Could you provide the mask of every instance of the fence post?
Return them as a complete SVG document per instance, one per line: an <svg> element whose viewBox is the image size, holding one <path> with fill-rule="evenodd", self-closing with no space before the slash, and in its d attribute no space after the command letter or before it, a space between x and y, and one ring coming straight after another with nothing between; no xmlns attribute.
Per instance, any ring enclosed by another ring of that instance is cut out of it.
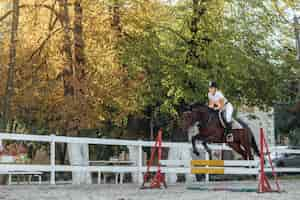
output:
<svg viewBox="0 0 300 200"><path fill-rule="evenodd" d="M51 171L51 175L50 184L54 185L55 183L55 135L51 134L51 138L50 151L50 159Z"/></svg>
<svg viewBox="0 0 300 200"><path fill-rule="evenodd" d="M140 143L138 146L138 183L141 184L143 183L143 174L142 170L143 164L143 157L142 153L143 155L142 146Z"/></svg>
<svg viewBox="0 0 300 200"><path fill-rule="evenodd" d="M205 160L209 160L209 154L206 150L205 153ZM205 174L205 182L209 182L209 174ZM210 166L205 166L208 167Z"/></svg>

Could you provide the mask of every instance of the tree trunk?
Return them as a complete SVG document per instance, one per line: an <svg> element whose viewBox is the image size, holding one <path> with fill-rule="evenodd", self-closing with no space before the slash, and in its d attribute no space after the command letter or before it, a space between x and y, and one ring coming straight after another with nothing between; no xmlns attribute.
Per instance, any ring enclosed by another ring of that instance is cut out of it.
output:
<svg viewBox="0 0 300 200"><path fill-rule="evenodd" d="M81 4L81 0L75 0L74 5L74 26L73 30L74 42L74 70L75 68L74 74L74 78L77 83L74 88L75 92L74 94L75 98L76 105L79 105L82 109L82 105L79 102L85 103L84 98L85 98L84 93L84 84L86 76L85 68L85 63L84 46L85 48L83 37L83 24L82 26L83 10ZM68 144L68 150L70 161L73 165L89 166L89 144ZM91 184L91 174L88 172L73 172L72 175L73 184ZM79 130L83 115L79 115L81 116L76 117L77 126Z"/></svg>
<svg viewBox="0 0 300 200"><path fill-rule="evenodd" d="M137 146L128 146L129 156L129 160L132 161L136 162L137 164L139 161L139 153L138 153L139 151ZM134 173L131 173L132 178L132 182L136 184L139 183L139 174L136 172L132 172Z"/></svg>
<svg viewBox="0 0 300 200"><path fill-rule="evenodd" d="M11 27L10 49L9 54L9 62L8 66L9 66L8 72L6 89L3 101L3 108L2 125L2 129L6 129L8 122L10 118L11 106L11 99L13 94L14 82L14 76L16 61L16 56L17 36L19 20L19 0L13 0L13 11Z"/></svg>
<svg viewBox="0 0 300 200"><path fill-rule="evenodd" d="M74 37L74 50L75 62L76 76L79 82L83 81L83 80L85 77L85 71L84 66L85 68L85 63L84 46L85 48L83 37L83 26L82 24L83 12L81 4L81 0L75 0L74 5L74 27L73 31Z"/></svg>
<svg viewBox="0 0 300 200"><path fill-rule="evenodd" d="M151 112L150 127L150 140L153 141L154 139L154 116L153 112Z"/></svg>
<svg viewBox="0 0 300 200"><path fill-rule="evenodd" d="M112 24L111 22L112 27L115 32L117 37L120 37L121 35L122 30L121 25L120 7L120 0L113 0L112 15Z"/></svg>
<svg viewBox="0 0 300 200"><path fill-rule="evenodd" d="M296 51L297 53L297 59L300 63L300 40L299 33L300 35L299 30L299 25L298 18L295 14L294 18L295 32Z"/></svg>
<svg viewBox="0 0 300 200"><path fill-rule="evenodd" d="M61 52L64 58L63 78L64 84L64 96L67 97L69 96L72 97L74 96L74 87L72 83L72 81L74 73L72 62L72 48L71 44L70 27L70 23L68 7L68 0L59 0L60 16L60 17L62 21L64 33L63 38L63 45L62 50Z"/></svg>
<svg viewBox="0 0 300 200"><path fill-rule="evenodd" d="M114 63L118 63L120 66L125 67L125 65L122 65L120 59L122 55L119 44L120 40L122 36L121 16L120 10L121 6L121 1L119 0L113 0L111 11L112 18L111 19L111 27L113 31L114 35L114 51L115 49ZM125 78L124 82L125 86L127 84Z"/></svg>
<svg viewBox="0 0 300 200"><path fill-rule="evenodd" d="M83 144L69 143L68 146L68 152L69 158L71 165L76 166L82 166L87 167L89 164L89 148L88 144ZM82 171L78 171L80 172L72 172L72 183L75 184L92 184L91 175L89 172Z"/></svg>
<svg viewBox="0 0 300 200"><path fill-rule="evenodd" d="M71 34L69 13L68 8L68 0L60 0L59 3L61 20L63 21L64 39L62 51L62 55L64 56L64 67L63 72L64 90L64 94L65 98L70 100L70 104L76 103L76 89L74 83L77 79L77 77L83 78L84 71L81 70L84 63L83 49L82 26L81 19L82 21L82 9L80 3L80 1L76 0L74 5L75 5L74 35L74 51L75 59L73 64ZM88 166L88 144L68 144L68 152L70 164L74 166L78 165L83 166ZM78 136L79 132L80 124L80 118L76 116L72 115L67 117L66 122L66 130L68 135ZM73 184L87 184L91 183L90 173L82 171L84 172L72 172L72 180ZM75 74L77 69L79 73Z"/></svg>
<svg viewBox="0 0 300 200"><path fill-rule="evenodd" d="M199 31L199 27L198 27L201 20L201 17L205 14L206 10L206 8L205 4L207 0L192 0L192 11L193 9L191 20L189 27L189 29L191 33L191 37L189 41L188 42L189 48L188 46L188 51L187 51L185 63L188 64L193 64L197 66L199 66L201 63L201 58L199 53L198 52L199 40L198 42L197 36Z"/></svg>

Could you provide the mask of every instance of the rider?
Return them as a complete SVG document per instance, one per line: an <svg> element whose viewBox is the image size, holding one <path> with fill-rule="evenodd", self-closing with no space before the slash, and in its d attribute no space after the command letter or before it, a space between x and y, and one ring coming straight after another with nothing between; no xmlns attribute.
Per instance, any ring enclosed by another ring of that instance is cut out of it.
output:
<svg viewBox="0 0 300 200"><path fill-rule="evenodd" d="M232 121L233 107L231 103L224 97L223 93L219 90L218 91L217 83L214 81L213 81L209 83L209 91L208 95L209 103L209 107L215 110L218 110L222 112L225 112L225 122L226 126L225 130L225 134L228 135L228 134L232 128Z"/></svg>

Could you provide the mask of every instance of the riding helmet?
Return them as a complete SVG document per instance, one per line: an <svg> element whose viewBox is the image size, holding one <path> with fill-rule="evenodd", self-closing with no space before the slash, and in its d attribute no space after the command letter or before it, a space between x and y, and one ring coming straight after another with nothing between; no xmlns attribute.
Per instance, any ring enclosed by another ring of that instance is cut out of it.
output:
<svg viewBox="0 0 300 200"><path fill-rule="evenodd" d="M213 87L217 88L217 83L214 81L210 81L209 83L209 87Z"/></svg>

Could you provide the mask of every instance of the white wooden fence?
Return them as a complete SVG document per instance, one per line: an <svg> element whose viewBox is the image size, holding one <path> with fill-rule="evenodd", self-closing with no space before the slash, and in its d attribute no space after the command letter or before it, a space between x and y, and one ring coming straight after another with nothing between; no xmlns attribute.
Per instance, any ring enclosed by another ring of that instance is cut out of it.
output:
<svg viewBox="0 0 300 200"><path fill-rule="evenodd" d="M55 172L65 172L80 171L99 172L97 171L106 172L124 173L127 172L137 172L139 175L139 182L142 183L143 179L143 173L146 172L146 166L143 166L142 154L143 154L142 147L152 147L154 144L154 142L145 141L137 140L139 141L131 140L109 139L83 138L85 137L69 137L52 135L46 136L37 135L17 134L0 133L0 140L32 141L50 143L50 165L22 164L0 164L0 172L13 171L32 171L51 172L50 184L55 184ZM55 143L79 143L90 144L111 145L134 146L138 147L138 161L136 166L126 166L122 165L106 166L83 166L61 165L55 165ZM162 167L162 172L167 173L189 173L191 168L187 167ZM187 150L191 148L191 143L177 143L163 142L162 145L164 147L185 149ZM271 151L275 152L293 153L300 154L300 150L288 150L284 148L280 147L270 147ZM225 145L217 145L209 145L212 150L232 150ZM291 172L300 172L300 168L281 168L283 169L277 168L276 171ZM157 167L153 167L149 170L155 171ZM198 145L198 149L203 149L202 145ZM208 154L205 155L206 159L208 159Z"/></svg>

